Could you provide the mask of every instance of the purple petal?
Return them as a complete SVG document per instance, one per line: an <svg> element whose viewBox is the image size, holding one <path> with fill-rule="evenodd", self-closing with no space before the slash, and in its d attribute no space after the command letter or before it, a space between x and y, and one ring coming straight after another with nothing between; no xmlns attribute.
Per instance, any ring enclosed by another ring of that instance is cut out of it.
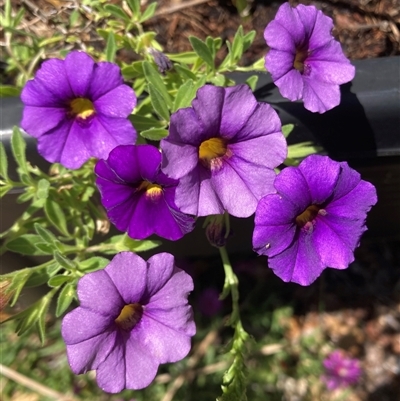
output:
<svg viewBox="0 0 400 401"><path fill-rule="evenodd" d="M295 54L290 53L280 50L270 49L265 59L265 67L271 75L274 82L279 88L283 96L287 97L291 100L295 100L299 99L303 90L303 81L300 72L294 69L293 63L294 63ZM285 90L285 85L290 85L290 89ZM277 83L278 80L280 84Z"/></svg>
<svg viewBox="0 0 400 401"><path fill-rule="evenodd" d="M269 151L272 146L273 148L272 153L278 149L282 152L283 147L285 150L285 158L286 156L286 142L281 131L281 122L275 110L267 103L258 103L257 107L246 123L238 133L235 138L236 142L242 143L246 140L262 137L268 138L270 142L266 147ZM282 140L277 138L282 135ZM269 160L269 157L264 158ZM234 145L232 142L230 146Z"/></svg>
<svg viewBox="0 0 400 401"><path fill-rule="evenodd" d="M338 180L341 169L340 164L325 156L315 155L311 155L303 160L298 167L306 180L308 185L312 204L323 204L332 193Z"/></svg>
<svg viewBox="0 0 400 401"><path fill-rule="evenodd" d="M224 105L223 103L219 136L226 138L234 138L238 131L240 131L247 122L254 112L258 104L249 86L244 84L226 88L225 89Z"/></svg>
<svg viewBox="0 0 400 401"><path fill-rule="evenodd" d="M146 276L147 266L145 261L137 255L131 252L119 252L105 268L105 271L109 276L123 300L125 304L139 303L146 287Z"/></svg>
<svg viewBox="0 0 400 401"><path fill-rule="evenodd" d="M122 118L113 118L98 114L96 117L97 120L103 127L113 139L117 145L133 145L137 138L137 134L132 124L128 119Z"/></svg>
<svg viewBox="0 0 400 401"><path fill-rule="evenodd" d="M103 95L109 92L113 89L123 84L123 80L120 69L117 65L109 62L99 62L94 66L91 85L88 89L87 95L93 102Z"/></svg>
<svg viewBox="0 0 400 401"><path fill-rule="evenodd" d="M96 369L107 357L114 347L117 335L116 331L112 330L76 344L68 345L66 348L68 360L72 371L76 374L86 373L87 371Z"/></svg>
<svg viewBox="0 0 400 401"><path fill-rule="evenodd" d="M112 209L116 207L121 206L126 203L127 202L135 201L140 196L135 189L128 185L108 181L101 178L96 178L96 184L99 189L101 196L101 201L103 205L106 209ZM121 212L124 213L123 209Z"/></svg>
<svg viewBox="0 0 400 401"><path fill-rule="evenodd" d="M187 298L189 294L193 289L193 281L191 277L181 269L174 267L172 272L168 269L174 261L173 256L169 254L166 253L153 256L150 264L149 262L148 283L148 293L150 297L145 310L166 310L178 307L179 306L187 305ZM156 279L155 275L161 264L160 259L164 257L165 254L167 268L162 270L162 274L160 271L160 281L165 280L163 285L161 285L155 281ZM159 257L156 264L153 259L154 257Z"/></svg>
<svg viewBox="0 0 400 401"><path fill-rule="evenodd" d="M122 308L125 304L114 284L107 273L103 270L99 270L81 277L78 283L77 292L81 308L86 308L108 317L112 317L115 319L119 315Z"/></svg>
<svg viewBox="0 0 400 401"><path fill-rule="evenodd" d="M190 350L191 346L191 339L189 335L179 330L181 323L181 317L184 313L181 308L178 308L166 317L173 319L168 322L168 326L148 315L147 313L143 315L139 330L137 332L141 344L146 344L146 348L153 357L158 363L176 362L186 357ZM156 318L162 318L162 316L155 315ZM171 328L170 326L176 327L177 329ZM185 308L187 311L189 308ZM187 320L186 316L184 319Z"/></svg>
<svg viewBox="0 0 400 401"><path fill-rule="evenodd" d="M220 137L220 129L222 113L225 96L225 88L209 85L205 85L198 90L195 98L192 103L192 106L199 120L203 127L203 131L207 136L207 138L216 137Z"/></svg>
<svg viewBox="0 0 400 401"><path fill-rule="evenodd" d="M313 237L316 249L321 258L322 263L326 266L338 269L344 269L348 267L350 263L354 261L354 247L349 247L347 241L354 239L358 242L361 235L361 231L354 232L354 228L347 224L347 225L343 227L330 224L329 219L323 218L317 218L313 233ZM341 235L344 230L345 237Z"/></svg>
<svg viewBox="0 0 400 401"><path fill-rule="evenodd" d="M52 130L47 132L38 138L38 150L41 155L48 161L52 163L60 162L69 133L73 124L73 120L65 120L63 123Z"/></svg>
<svg viewBox="0 0 400 401"><path fill-rule="evenodd" d="M64 146L61 153L59 162L64 166L71 169L76 169L81 167L83 163L87 161L93 155L88 151L87 144L90 139L86 137L87 131L84 127L83 129L80 124L75 120L74 120L71 126L68 134L65 140ZM42 135L41 139L45 137Z"/></svg>
<svg viewBox="0 0 400 401"><path fill-rule="evenodd" d="M289 53L291 54L293 59L296 52L296 48L295 43L292 36L286 28L281 25L277 20L272 20L267 26L264 32L264 38L270 48Z"/></svg>
<svg viewBox="0 0 400 401"><path fill-rule="evenodd" d="M303 212L312 202L310 190L307 182L304 176L298 168L294 167L288 167L283 169L277 176L274 183L274 186L279 193L295 206L293 213L295 216Z"/></svg>
<svg viewBox="0 0 400 401"><path fill-rule="evenodd" d="M195 169L199 161L199 151L197 147L190 145L179 143L173 143L166 139L161 141L160 146L163 152L162 163L162 171L171 178L178 179L187 175Z"/></svg>
<svg viewBox="0 0 400 401"><path fill-rule="evenodd" d="M118 197L114 201L119 203L107 210L107 215L111 222L115 225L117 229L124 232L127 232L134 217L137 205L140 200L141 196L140 194L133 194L129 196L128 190L125 194L121 191L117 193ZM113 201L111 201L112 194L110 191L109 197L110 201L108 203L107 198L102 198L106 200L104 203L110 205ZM126 201L121 197L124 195L126 196ZM140 230L142 227L136 227ZM135 238L133 235L131 238Z"/></svg>
<svg viewBox="0 0 400 401"><path fill-rule="evenodd" d="M103 314L84 308L78 307L65 315L62 322L62 335L64 342L68 345L79 343L106 332L113 326L114 318L109 316L108 317Z"/></svg>
<svg viewBox="0 0 400 401"><path fill-rule="evenodd" d="M131 113L133 109L136 105L136 97L133 89L126 85L121 85L111 90L93 102L97 113L110 117L116 117L125 118Z"/></svg>
<svg viewBox="0 0 400 401"><path fill-rule="evenodd" d="M169 131L168 137L162 140L161 143L168 142L172 144L187 144L198 147L202 141L209 139L210 136L205 133L202 125L200 122L198 117L193 108L190 107L177 110L176 112L171 115Z"/></svg>
<svg viewBox="0 0 400 401"><path fill-rule="evenodd" d="M304 107L308 110L314 112L323 113L339 105L340 101L340 90L339 85L334 85L317 80L309 78L304 80L304 86L303 95Z"/></svg>
<svg viewBox="0 0 400 401"><path fill-rule="evenodd" d="M320 275L324 268L322 264L319 256L316 251L312 235L309 234L301 230L299 230L291 246L281 253L268 259L269 267L273 270L276 275L286 282L294 282L304 286L309 285Z"/></svg>
<svg viewBox="0 0 400 401"><path fill-rule="evenodd" d="M25 106L23 110L23 117L21 123L21 127L30 135L37 138L49 131L56 128L63 120L68 119L66 110L62 108L50 107Z"/></svg>
<svg viewBox="0 0 400 401"><path fill-rule="evenodd" d="M169 281L176 270L174 264L175 263L174 256L168 253L159 253L149 258L147 262L148 267L147 280L147 289L146 293L148 297L152 297Z"/></svg>
<svg viewBox="0 0 400 401"><path fill-rule="evenodd" d="M154 379L157 373L159 363L156 357L152 355L146 343L143 342L140 333L139 326L132 331L126 343L125 355L126 375L126 388L138 390L147 387Z"/></svg>
<svg viewBox="0 0 400 401"><path fill-rule="evenodd" d="M73 92L76 97L86 97L88 92L89 87L91 84L92 76L95 63L91 57L87 54L83 52L77 51L73 51L67 55L64 61L64 65L67 76L71 87Z"/></svg>
<svg viewBox="0 0 400 401"><path fill-rule="evenodd" d="M65 101L60 99L49 91L40 81L34 79L28 81L25 85L21 93L21 100L25 105L41 107L56 107L65 108Z"/></svg>
<svg viewBox="0 0 400 401"><path fill-rule="evenodd" d="M142 175L141 177L139 166L140 162L143 162L143 159L138 160L138 156L139 158L141 153L135 146L131 145L122 145L113 149L110 153L107 160L107 164L112 171L122 180L127 183L136 184L140 185L143 180Z"/></svg>
<svg viewBox="0 0 400 401"><path fill-rule="evenodd" d="M294 205L286 199L277 194L271 194L261 199L258 204L255 217L255 227L253 235L253 246L257 253L270 256L274 256L285 250L292 242L296 231L296 227L294 221L296 214Z"/></svg>
<svg viewBox="0 0 400 401"><path fill-rule="evenodd" d="M285 97L292 101L298 100L305 96L303 94L304 90L304 82L303 77L299 71L293 68L283 75L279 75L285 70L283 68L274 73L274 70L270 69L267 63L267 67L271 74L275 84L277 85L281 94ZM277 74L280 78L274 78ZM270 56L273 57L273 55Z"/></svg>
<svg viewBox="0 0 400 401"><path fill-rule="evenodd" d="M39 80L43 84L46 89L59 99L64 102L66 102L74 98L74 94L71 88L65 69L64 60L56 59L51 59L42 63L40 68L37 72L35 76L35 80Z"/></svg>
<svg viewBox="0 0 400 401"><path fill-rule="evenodd" d="M126 388L126 351L123 337L119 332L113 348L104 361L98 366L96 374L96 379L99 386L102 390L111 393L118 393Z"/></svg>
<svg viewBox="0 0 400 401"><path fill-rule="evenodd" d="M304 26L300 18L296 8L291 7L289 3L284 3L279 8L275 18L275 21L279 22L290 34L296 43L302 43L305 39L305 35Z"/></svg>

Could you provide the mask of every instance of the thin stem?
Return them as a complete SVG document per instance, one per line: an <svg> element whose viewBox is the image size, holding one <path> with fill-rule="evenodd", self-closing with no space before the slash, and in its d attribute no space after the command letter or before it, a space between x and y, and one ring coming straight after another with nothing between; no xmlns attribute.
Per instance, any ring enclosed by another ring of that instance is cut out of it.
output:
<svg viewBox="0 0 400 401"><path fill-rule="evenodd" d="M238 322L241 326L239 310L239 300L238 279L232 268L227 251L225 247L220 247L219 250L222 261L225 274L225 279L223 292L221 297L225 298L230 292L232 299L232 314L230 319L230 323L234 328Z"/></svg>

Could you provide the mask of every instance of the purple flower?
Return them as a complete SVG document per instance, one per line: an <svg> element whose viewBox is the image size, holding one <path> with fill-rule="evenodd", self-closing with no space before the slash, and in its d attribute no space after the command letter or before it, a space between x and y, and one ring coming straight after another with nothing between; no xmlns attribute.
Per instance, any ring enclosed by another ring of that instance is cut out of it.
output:
<svg viewBox="0 0 400 401"><path fill-rule="evenodd" d="M341 387L346 387L358 382L362 374L362 371L359 360L347 357L340 351L336 350L329 355L323 362L326 374L321 377L329 390L334 390Z"/></svg>
<svg viewBox="0 0 400 401"><path fill-rule="evenodd" d="M340 90L339 85L350 81L354 78L355 70L343 53L339 42L335 40L331 33L333 26L333 21L313 6L306 6L301 4L294 8L288 3L284 3L280 7L274 20L269 23L264 32L264 37L270 49L266 57L266 68L271 74L273 81L278 87L282 95L292 101L303 99L305 108L313 112L323 113L340 104Z"/></svg>
<svg viewBox="0 0 400 401"><path fill-rule="evenodd" d="M277 176L274 185L278 193L266 196L259 202L255 217L255 229L253 235L253 246L257 253L267 255L269 259L269 267L285 282L291 281L304 285L310 285L326 267L345 269L354 259L354 249L358 246L361 235L367 229L365 225L366 214L377 201L375 186L361 179L359 174L344 162L335 162L326 156L310 155L296 167L287 167Z"/></svg>
<svg viewBox="0 0 400 401"><path fill-rule="evenodd" d="M66 56L65 60L53 59L44 62L33 80L28 81L21 94L21 99L25 105L21 127L30 135L38 139L38 151L48 162L58 162L68 168L77 169L91 157L106 158L111 150L118 145L135 143L137 133L127 118L136 104L136 96L131 88L123 84L123 80L118 66L108 62L95 63L92 58L83 52L73 51Z"/></svg>
<svg viewBox="0 0 400 401"><path fill-rule="evenodd" d="M96 183L100 191L102 203L106 209L109 219L119 230L127 232L129 236L135 239L143 239L153 234L172 240L178 240L194 228L194 219L178 210L174 201L178 181L168 177L160 171L161 155L158 149L150 145L121 145L111 151L107 160L99 160L94 170L97 176Z"/></svg>
<svg viewBox="0 0 400 401"><path fill-rule="evenodd" d="M155 377L159 364L179 361L187 355L191 346L191 337L196 333L190 305L186 302L189 292L193 290L193 282L189 275L174 266L174 257L166 252L152 256L147 262L132 252L121 252L115 256L105 269L86 274L79 280L77 290L80 306L68 313L62 321L62 336L66 344L69 363L73 372L79 374L95 369L98 384L105 392L116 393L126 389L140 389L149 385Z"/></svg>
<svg viewBox="0 0 400 401"><path fill-rule="evenodd" d="M162 170L171 177L180 180L176 193L176 204L183 212L194 215L203 216L214 214L223 214L225 210L230 214L239 217L247 217L254 213L258 200L263 196L274 191L273 182L275 175L274 169L285 159L287 151L286 142L281 131L281 123L276 112L267 103L258 103L248 86L242 85L226 88L206 85L199 89L191 107L179 110L171 116L169 136L161 141L163 155Z"/></svg>

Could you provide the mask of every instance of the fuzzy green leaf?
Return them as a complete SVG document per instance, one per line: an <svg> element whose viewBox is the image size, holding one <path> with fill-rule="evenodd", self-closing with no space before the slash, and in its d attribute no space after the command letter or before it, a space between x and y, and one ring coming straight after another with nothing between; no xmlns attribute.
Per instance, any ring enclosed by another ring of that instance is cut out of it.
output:
<svg viewBox="0 0 400 401"><path fill-rule="evenodd" d="M1 198L8 193L8 191L12 189L12 186L8 184L5 185L1 186L0 187L0 198Z"/></svg>
<svg viewBox="0 0 400 401"><path fill-rule="evenodd" d="M74 271L76 268L76 263L62 255L60 252L56 251L54 253L54 258L58 264L59 263L64 269Z"/></svg>
<svg viewBox="0 0 400 401"><path fill-rule="evenodd" d="M104 7L105 10L114 16L118 18L120 18L126 22L129 22L130 20L130 19L124 11L119 7L115 5L111 4L106 4Z"/></svg>
<svg viewBox="0 0 400 401"><path fill-rule="evenodd" d="M153 66L150 62L145 61L143 64L143 69L146 79L160 94L168 109L172 108L172 102L171 98L163 81L160 74Z"/></svg>
<svg viewBox="0 0 400 401"><path fill-rule="evenodd" d="M58 275L51 277L48 281L48 285L51 287L59 287L64 284L73 280L74 279L70 276L62 275Z"/></svg>
<svg viewBox="0 0 400 401"><path fill-rule="evenodd" d="M139 131L143 131L154 128L162 128L166 125L164 123L152 117L146 117L134 114L129 116L129 120L132 122L135 129Z"/></svg>
<svg viewBox="0 0 400 401"><path fill-rule="evenodd" d="M282 126L282 132L285 138L287 138L291 132L292 132L294 128L294 124L287 124Z"/></svg>
<svg viewBox="0 0 400 401"><path fill-rule="evenodd" d="M37 192L36 194L38 199L46 199L48 196L50 186L50 182L48 180L44 179L40 179L38 183L38 187Z"/></svg>
<svg viewBox="0 0 400 401"><path fill-rule="evenodd" d="M181 108L190 106L191 102L195 96L196 92L195 86L192 80L188 80L180 87L176 95L176 96L173 109L175 111Z"/></svg>
<svg viewBox="0 0 400 401"><path fill-rule="evenodd" d="M231 61L233 62L239 60L241 57L243 53L243 28L244 27L240 26L237 31L234 37L234 39L232 45Z"/></svg>
<svg viewBox="0 0 400 401"><path fill-rule="evenodd" d="M79 267L78 265L79 270L83 271L86 273L98 270L104 268L110 262L108 259L101 257L95 256L93 257L85 260L79 263Z"/></svg>
<svg viewBox="0 0 400 401"><path fill-rule="evenodd" d="M148 85L148 91L150 96L152 107L153 105L154 110L160 117L166 121L169 121L170 117L169 111L167 106L165 100L160 92L150 83Z"/></svg>
<svg viewBox="0 0 400 401"><path fill-rule="evenodd" d="M164 138L168 136L168 130L164 129L152 128L153 129L146 130L141 132L140 135L144 138L154 141L159 141Z"/></svg>
<svg viewBox="0 0 400 401"><path fill-rule="evenodd" d="M138 18L140 15L140 0L127 0L127 2L133 13L136 18Z"/></svg>
<svg viewBox="0 0 400 401"><path fill-rule="evenodd" d="M214 69L214 60L211 52L207 45L203 41L198 38L194 36L189 36L189 40L194 50L200 58L202 60L207 64L213 69Z"/></svg>
<svg viewBox="0 0 400 401"><path fill-rule="evenodd" d="M67 283L61 291L58 298L57 302L56 313L56 317L60 317L67 309L75 298L76 291L75 286L71 283Z"/></svg>
<svg viewBox="0 0 400 401"><path fill-rule="evenodd" d="M44 210L46 215L49 220L60 232L62 234L68 237L70 236L67 228L67 224L65 215L62 209L59 204L49 197L47 198L44 206Z"/></svg>
<svg viewBox="0 0 400 401"><path fill-rule="evenodd" d="M11 143L13 155L16 161L22 172L24 172L29 178L28 168L26 160L26 156L25 152L26 148L26 144L20 131L18 127L13 127L13 133L11 139Z"/></svg>
<svg viewBox="0 0 400 401"><path fill-rule="evenodd" d="M110 62L114 62L117 49L115 38L115 36L113 32L109 32L108 35L105 52L106 56L106 61Z"/></svg>
<svg viewBox="0 0 400 401"><path fill-rule="evenodd" d="M141 23L149 19L153 16L155 12L157 7L157 3L156 2L152 2L154 3L149 4L143 13L139 21Z"/></svg>
<svg viewBox="0 0 400 401"><path fill-rule="evenodd" d="M52 253L52 251L48 252L44 252L38 249L35 245L43 241L39 235L29 234L24 234L15 239L12 240L6 243L6 247L9 251L22 254L23 255L32 255L36 256L50 254Z"/></svg>

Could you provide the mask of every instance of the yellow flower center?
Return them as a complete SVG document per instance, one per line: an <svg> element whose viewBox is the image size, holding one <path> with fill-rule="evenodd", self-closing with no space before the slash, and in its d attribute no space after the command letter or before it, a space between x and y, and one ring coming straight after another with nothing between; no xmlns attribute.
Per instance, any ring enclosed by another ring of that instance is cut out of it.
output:
<svg viewBox="0 0 400 401"><path fill-rule="evenodd" d="M143 191L145 192L145 196L154 202L158 201L162 195L163 191L163 190L161 185L152 183L148 181L142 181L138 188L138 191Z"/></svg>
<svg viewBox="0 0 400 401"><path fill-rule="evenodd" d="M304 63L308 55L308 54L307 50L296 50L296 52L295 59L293 64L294 68L300 72L300 73L304 73L305 67Z"/></svg>
<svg viewBox="0 0 400 401"><path fill-rule="evenodd" d="M70 109L72 114L82 119L86 119L87 118L95 113L95 109L93 104L89 99L83 98L76 98L70 102Z"/></svg>
<svg viewBox="0 0 400 401"><path fill-rule="evenodd" d="M115 323L122 329L128 331L132 330L140 320L143 314L143 309L142 305L138 303L130 304L124 306L121 311L119 315L115 320Z"/></svg>
<svg viewBox="0 0 400 401"><path fill-rule="evenodd" d="M213 168L216 160L226 155L228 151L226 139L225 141L223 138L217 137L219 138L212 138L205 141L200 144L199 151L199 158L203 165L209 168Z"/></svg>
<svg viewBox="0 0 400 401"><path fill-rule="evenodd" d="M306 208L306 210L296 217L295 221L297 226L301 228L303 228L307 231L311 233L313 231L313 227L314 221L318 214L323 215L323 216L327 214L326 210L321 207L321 206L316 205L312 205Z"/></svg>

